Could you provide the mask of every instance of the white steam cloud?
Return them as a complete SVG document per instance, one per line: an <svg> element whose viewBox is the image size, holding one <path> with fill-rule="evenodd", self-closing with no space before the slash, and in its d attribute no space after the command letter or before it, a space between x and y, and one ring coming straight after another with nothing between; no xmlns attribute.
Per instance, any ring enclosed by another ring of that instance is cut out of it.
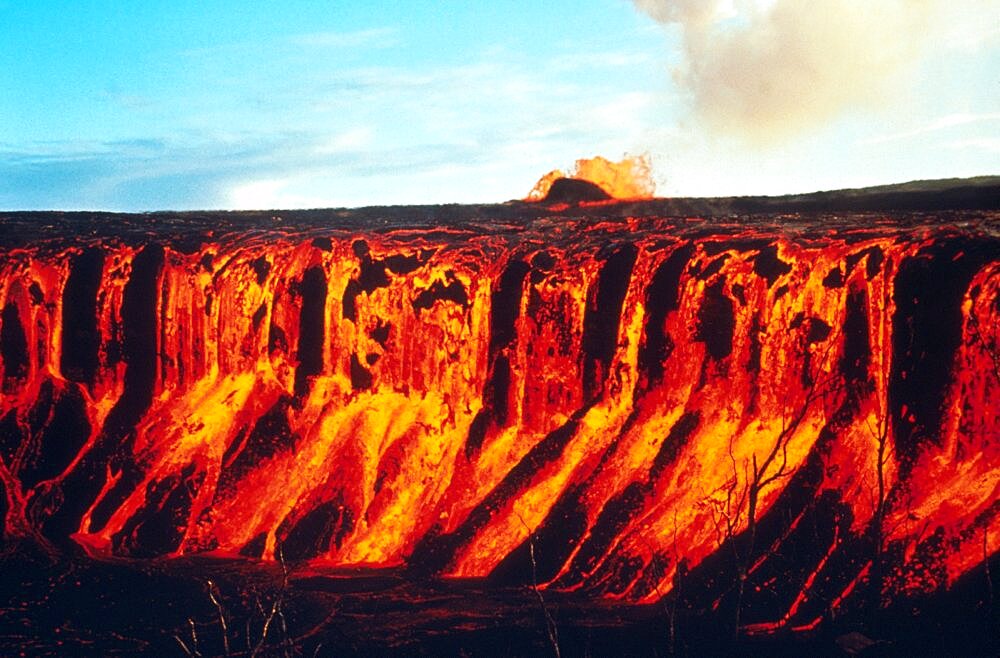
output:
<svg viewBox="0 0 1000 658"><path fill-rule="evenodd" d="M997 12L988 10L989 2L973 0L634 0L636 6L660 22L681 27L685 60L677 74L679 82L690 91L697 115L711 127L742 135L750 141L771 141L807 131L836 116L850 106L884 106L906 85L902 83L923 53L941 46L951 35L946 26L986 8L987 18Z"/></svg>

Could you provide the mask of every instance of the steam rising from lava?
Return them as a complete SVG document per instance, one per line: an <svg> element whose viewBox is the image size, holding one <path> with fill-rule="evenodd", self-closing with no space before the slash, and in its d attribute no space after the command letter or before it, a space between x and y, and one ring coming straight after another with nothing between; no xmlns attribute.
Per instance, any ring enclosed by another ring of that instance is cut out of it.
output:
<svg viewBox="0 0 1000 658"><path fill-rule="evenodd" d="M880 106L886 103L915 62L943 31L935 28L962 13L962 7L974 6L974 0L947 4L935 0L866 2L855 0L819 0L807 3L796 0L634 0L636 6L666 25L679 25L683 36L685 61L677 76L692 95L696 113L711 127L735 133L752 141L765 141L789 136L816 127L854 105Z"/></svg>

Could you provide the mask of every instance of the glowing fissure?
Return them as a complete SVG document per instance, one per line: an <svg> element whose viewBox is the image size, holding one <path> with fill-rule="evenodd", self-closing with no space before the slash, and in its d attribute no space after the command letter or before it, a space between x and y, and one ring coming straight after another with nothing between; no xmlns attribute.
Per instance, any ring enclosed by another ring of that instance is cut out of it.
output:
<svg viewBox="0 0 1000 658"><path fill-rule="evenodd" d="M537 221L522 233L256 233L206 242L184 251L167 244L51 243L7 250L0 266L2 406L0 413L0 477L6 498L4 533L58 543L72 540L93 552L143 557L208 552L305 559L328 565L402 566L426 574L525 580L529 541L536 547L538 578L549 587L646 602L664 595L684 573L726 563L725 545L751 546L747 574L758 583L788 582L778 617L756 619L756 630L807 626L858 588L880 543L884 595L947 586L1000 547L1000 443L998 439L1000 266L996 238L938 229L904 232L888 226L839 234L651 219L595 223L559 217ZM828 528L814 549L789 567L781 548L818 524Z"/></svg>

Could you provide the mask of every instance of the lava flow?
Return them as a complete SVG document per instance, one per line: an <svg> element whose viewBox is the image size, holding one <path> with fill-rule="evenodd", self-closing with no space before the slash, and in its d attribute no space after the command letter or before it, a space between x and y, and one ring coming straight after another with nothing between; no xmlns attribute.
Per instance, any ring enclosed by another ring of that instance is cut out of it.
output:
<svg viewBox="0 0 1000 658"><path fill-rule="evenodd" d="M111 237L93 235L82 218L72 235L45 235L3 247L0 263L1 474L3 535L57 547L79 545L94 555L175 556L204 552L345 566L397 567L422 576L483 577L636 602L657 601L682 583L708 606L735 599L748 632L812 627L850 602L946 589L1000 548L1000 242L995 214L945 224L932 217L778 218L750 221L572 215L536 211L520 221L323 223L217 218L178 229L157 216L101 220L144 225ZM652 190L630 188L611 196L644 197Z"/></svg>

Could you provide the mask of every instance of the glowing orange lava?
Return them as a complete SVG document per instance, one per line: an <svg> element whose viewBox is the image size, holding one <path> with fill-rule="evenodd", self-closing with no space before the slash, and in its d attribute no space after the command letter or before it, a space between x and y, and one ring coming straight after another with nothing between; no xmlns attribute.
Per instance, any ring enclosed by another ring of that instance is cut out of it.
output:
<svg viewBox="0 0 1000 658"><path fill-rule="evenodd" d="M597 185L613 198L621 200L652 199L655 192L655 184L648 155L628 156L617 162L598 156L593 158L577 160L572 170L565 172L557 169L546 174L538 181L526 198L529 201L539 201L545 198L553 182L561 178L569 178L588 181Z"/></svg>
<svg viewBox="0 0 1000 658"><path fill-rule="evenodd" d="M478 577L519 570L529 546L545 558L536 575L548 587L639 601L653 601L670 591L680 574L715 563L735 541L748 548L740 568L767 588L785 560L800 560L783 572L778 618L748 621L747 629L807 628L878 575L881 595L948 586L1000 548L1000 380L997 311L1000 306L1000 269L993 239L926 224L907 230L867 220L863 227L689 222L648 216L639 221L596 221L558 217L539 218L514 231L452 227L361 232L312 226L206 234L191 244L78 238L7 249L0 260L0 372L0 481L6 496L4 533L50 541L72 539L94 553L145 556L215 552L273 559L280 545L286 557L328 565L403 566L445 576ZM613 165L599 158L578 163L576 175L607 182L618 198L651 195L644 158Z"/></svg>

